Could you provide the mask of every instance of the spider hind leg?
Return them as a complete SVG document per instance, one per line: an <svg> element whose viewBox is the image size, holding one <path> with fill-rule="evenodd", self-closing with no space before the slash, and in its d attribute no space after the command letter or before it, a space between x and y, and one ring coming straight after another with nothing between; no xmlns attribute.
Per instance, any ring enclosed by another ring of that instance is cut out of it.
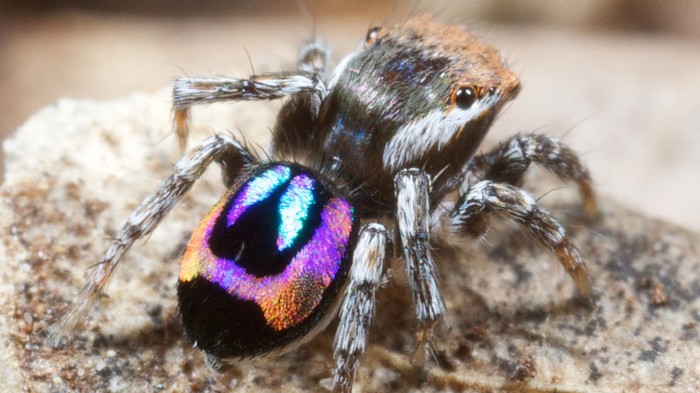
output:
<svg viewBox="0 0 700 393"><path fill-rule="evenodd" d="M242 164L251 162L253 159L243 146L227 135L217 135L206 140L199 146L193 149L175 164L174 172L157 190L150 195L131 213L100 261L94 266L87 281L72 304L71 308L65 312L57 322L49 327L49 343L55 346L70 333L73 328L83 317L95 301L124 255L137 240L149 236L172 208L187 192L201 176L211 163L218 162L225 169L225 178L231 176L226 174L238 171Z"/></svg>

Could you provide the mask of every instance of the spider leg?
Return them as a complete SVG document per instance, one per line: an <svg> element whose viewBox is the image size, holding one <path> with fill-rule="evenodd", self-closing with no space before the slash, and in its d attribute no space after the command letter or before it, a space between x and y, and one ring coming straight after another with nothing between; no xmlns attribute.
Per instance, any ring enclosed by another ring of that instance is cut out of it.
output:
<svg viewBox="0 0 700 393"><path fill-rule="evenodd" d="M592 290L588 271L579 251L567 235L564 229L550 212L538 206L534 198L525 192L509 184L496 183L488 179L475 184L462 196L446 218L447 232L456 235L469 235L477 237L483 234L488 226L490 215L495 213L519 223L529 230L540 243L555 254L566 271L573 279L580 295L584 298L589 298Z"/></svg>
<svg viewBox="0 0 700 393"><path fill-rule="evenodd" d="M123 256L138 239L148 236L177 202L181 199L212 162L218 162L227 171L233 171L240 168L242 164L252 162L253 158L237 141L227 135L219 135L207 139L203 144L192 150L175 164L175 171L157 190L150 195L132 212L101 260L92 270L89 278L70 308L57 322L49 328L49 340L54 346L68 334L94 302Z"/></svg>
<svg viewBox="0 0 700 393"><path fill-rule="evenodd" d="M294 94L283 105L280 109L274 129L272 147L272 155L283 160L298 161L307 161L309 157L304 156L309 151L310 132L315 128L321 103L325 96L325 87L312 92L305 92ZM315 38L305 43L300 49L298 67L300 71L314 74L323 81L327 80L328 68L330 61L330 51L321 38Z"/></svg>
<svg viewBox="0 0 700 393"><path fill-rule="evenodd" d="M194 105L226 101L265 100L272 100L299 93L315 93L320 97L325 96L325 85L317 75L309 72L301 71L297 72L284 72L255 75L247 79L223 77L184 77L176 79L173 89L174 128L181 148L184 152L189 131L190 108Z"/></svg>
<svg viewBox="0 0 700 393"><path fill-rule="evenodd" d="M381 277L386 251L388 235L383 225L377 224L368 224L361 229L353 256L353 263L350 273L350 282L345 292L344 300L340 310L339 324L334 341L334 356L336 363L334 377L334 389L338 392L351 392L355 374L365 350L369 327L375 312L375 293L381 282Z"/></svg>
<svg viewBox="0 0 700 393"><path fill-rule="evenodd" d="M521 182L525 172L532 162L540 164L563 180L570 180L577 183L582 197L585 217L590 220L594 219L597 213L597 205L589 171L581 161L575 152L556 139L544 135L531 134L527 135L517 135L489 152L475 157L470 165L470 169L474 170L478 179L487 179L499 183L506 183L518 186Z"/></svg>
<svg viewBox="0 0 700 393"><path fill-rule="evenodd" d="M430 236L430 218L429 195L431 184L429 176L424 172L418 169L404 169L395 176L396 212L396 217L403 250L408 280L411 287L413 299L419 325L417 333L418 345L415 360L422 363L436 323L445 313L445 306L437 285L437 273L434 261L431 255Z"/></svg>

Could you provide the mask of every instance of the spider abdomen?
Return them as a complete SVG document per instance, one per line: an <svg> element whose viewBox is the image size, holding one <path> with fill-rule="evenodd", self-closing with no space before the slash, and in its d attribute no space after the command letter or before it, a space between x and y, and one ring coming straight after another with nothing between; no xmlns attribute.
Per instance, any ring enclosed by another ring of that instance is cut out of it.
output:
<svg viewBox="0 0 700 393"><path fill-rule="evenodd" d="M304 336L322 321L345 283L350 263L350 251L356 236L358 223L352 206L316 174L298 165L275 163L260 166L231 189L207 214L193 233L181 264L178 287L179 306L186 334L198 346L210 354L223 358L256 356L280 349Z"/></svg>

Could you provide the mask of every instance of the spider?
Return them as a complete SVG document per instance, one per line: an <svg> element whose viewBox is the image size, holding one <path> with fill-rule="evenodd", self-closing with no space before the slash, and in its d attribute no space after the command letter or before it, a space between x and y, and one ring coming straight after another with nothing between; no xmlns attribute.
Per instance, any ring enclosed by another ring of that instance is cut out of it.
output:
<svg viewBox="0 0 700 393"><path fill-rule="evenodd" d="M485 233L494 214L517 222L558 258L583 298L591 297L589 273L579 252L555 218L518 187L531 162L543 166L564 180L578 183L586 216L593 217L597 210L590 175L575 153L553 138L539 135L517 135L485 154L475 153L497 114L521 90L518 76L506 66L499 52L460 27L442 24L425 15L391 27L370 28L362 47L345 57L332 74L328 73L330 52L319 39L303 45L297 71L253 75L250 79L183 77L174 83L174 124L183 151L188 135L190 109L195 105L220 101L269 100L287 97L274 127L270 161L264 163L230 135L212 136L180 158L172 175L131 214L69 310L55 326L54 338L65 336L91 306L120 260L137 239L147 236L212 163L220 164L228 191L195 228L181 262L177 290L180 314L186 335L214 365L287 352L312 339L339 313L339 322L333 345L335 391L350 392L366 343L369 327L375 311L375 293L381 284L387 258L402 258L415 310L418 350L423 358L436 326L446 312L430 247L437 241L451 246Z"/></svg>

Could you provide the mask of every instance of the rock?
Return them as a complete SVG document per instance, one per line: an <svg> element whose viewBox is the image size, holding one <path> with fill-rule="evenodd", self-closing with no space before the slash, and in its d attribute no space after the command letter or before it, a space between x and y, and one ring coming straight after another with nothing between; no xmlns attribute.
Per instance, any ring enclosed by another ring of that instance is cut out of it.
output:
<svg viewBox="0 0 700 393"><path fill-rule="evenodd" d="M133 95L109 102L63 100L37 113L4 144L7 173L2 190L0 251L6 262L0 268L0 376L7 391L231 391L231 385L242 391L271 392L302 392L323 390L332 374L331 348L335 323L297 352L240 367L237 374L222 378L206 367L202 354L183 335L177 312L175 288L178 261L192 228L224 190L213 167L146 241L138 242L121 263L101 299L65 346L55 348L45 345L45 329L68 304L84 282L86 269L97 262L129 212L167 176L176 157L176 143L170 132L170 108L167 93ZM587 261L596 290L593 305L575 298L573 284L552 255L540 248L515 225L497 225L482 242L468 240L462 250L437 250L441 284L449 315L427 367L422 372L410 363L416 326L399 261L392 264L390 281L379 292L378 314L369 339L369 350L361 365L357 385L367 392L406 391L567 391L683 392L700 390L700 235L641 215L602 197L600 220L590 225L578 221L579 200L557 191L542 202L563 220ZM190 146L215 132L224 132L235 122L251 145L265 147L276 108L273 102L196 108L194 116L195 131ZM538 192L559 187L548 175L546 183L537 185Z"/></svg>

